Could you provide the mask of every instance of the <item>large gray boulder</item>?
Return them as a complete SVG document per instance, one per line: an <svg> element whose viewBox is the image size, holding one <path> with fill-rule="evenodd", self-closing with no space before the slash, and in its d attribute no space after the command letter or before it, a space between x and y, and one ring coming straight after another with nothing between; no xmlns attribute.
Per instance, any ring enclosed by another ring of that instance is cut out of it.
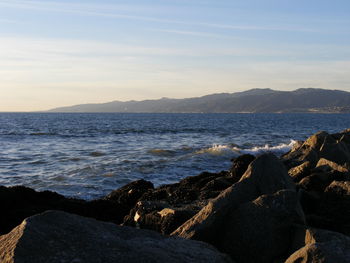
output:
<svg viewBox="0 0 350 263"><path fill-rule="evenodd" d="M143 262L209 262L232 262L226 255L221 254L209 245L201 242L176 238L168 238L152 231L124 227L58 211L48 211L25 219L22 224L13 229L9 234L0 236L0 262L5 263L73 263Z"/></svg>
<svg viewBox="0 0 350 263"><path fill-rule="evenodd" d="M335 232L317 229L307 229L305 233L305 246L293 253L284 263L350 263L350 238L342 234Z"/></svg>
<svg viewBox="0 0 350 263"><path fill-rule="evenodd" d="M223 237L233 224L239 224L246 216L245 212L242 212L241 220L237 216L236 220L230 221L230 219L237 209L241 205L252 201L264 194L270 195L275 193L280 190L285 189L295 192L295 186L291 178L288 174L283 164L279 161L277 157L272 154L265 154L260 156L250 164L247 170L242 177L239 182L230 187L223 192L216 198L210 201L202 210L172 233L172 235L176 235L181 237L205 241L214 245L220 248L225 247L224 241L231 242L231 238L223 239ZM261 240L255 240L255 242L261 242ZM225 251L229 252L226 248Z"/></svg>

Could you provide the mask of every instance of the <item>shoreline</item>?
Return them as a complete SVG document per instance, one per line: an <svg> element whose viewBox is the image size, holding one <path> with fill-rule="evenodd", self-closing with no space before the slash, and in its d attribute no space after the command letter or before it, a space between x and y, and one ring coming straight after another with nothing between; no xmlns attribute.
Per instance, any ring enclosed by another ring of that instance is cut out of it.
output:
<svg viewBox="0 0 350 263"><path fill-rule="evenodd" d="M156 231L165 236L176 236L184 238L203 241L210 244L221 252L227 254L236 262L268 262L275 260L290 262L298 262L298 258L305 258L308 253L316 253L325 257L339 256L331 243L315 250L309 250L310 245L317 244L319 236L329 235L329 242L343 239L340 249L350 244L350 225L348 221L350 215L350 129L334 134L320 132L297 144L290 151L278 158L270 153L256 156L245 154L234 159L230 170L217 173L204 172L195 176L186 177L177 183L154 188L152 183L141 179L128 184L99 199L88 201L80 199L68 198L51 191L37 192L32 189L20 186L8 187L0 186L0 200L3 205L3 216L0 222L0 235L8 234L26 218L50 210L58 210L120 225ZM315 243L306 243L299 238L304 235L312 235ZM264 241L270 248L265 247Z"/></svg>

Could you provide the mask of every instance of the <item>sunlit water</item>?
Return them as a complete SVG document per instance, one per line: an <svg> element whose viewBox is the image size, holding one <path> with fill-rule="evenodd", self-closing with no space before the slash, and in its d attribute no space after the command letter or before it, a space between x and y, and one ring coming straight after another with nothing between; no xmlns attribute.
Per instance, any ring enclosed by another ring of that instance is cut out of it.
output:
<svg viewBox="0 0 350 263"><path fill-rule="evenodd" d="M25 185L40 190L53 190L65 195L88 199L100 197L129 182L141 178L152 181L156 185L177 182L179 179L206 171L215 172L228 169L231 163L230 159L244 153L258 154L265 151L270 151L280 154L289 150L295 140L303 140L320 129L330 132L337 132L350 127L350 114L344 114L141 114L82 114L0 113L0 185Z"/></svg>

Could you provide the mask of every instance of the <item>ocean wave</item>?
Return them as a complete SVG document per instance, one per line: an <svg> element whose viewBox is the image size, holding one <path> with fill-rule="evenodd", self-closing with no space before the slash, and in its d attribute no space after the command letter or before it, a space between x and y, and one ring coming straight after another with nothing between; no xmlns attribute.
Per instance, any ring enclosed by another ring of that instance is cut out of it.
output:
<svg viewBox="0 0 350 263"><path fill-rule="evenodd" d="M283 143L273 146L266 144L263 146L256 146L249 148L240 148L239 146L235 146L225 145L215 144L211 147L202 149L198 151L195 152L195 154L199 154L222 155L229 155L236 154L234 155L246 154L250 154L257 155L262 153L271 152L279 155L287 152L292 149L292 147L298 142L294 140L290 140L290 143Z"/></svg>
<svg viewBox="0 0 350 263"><path fill-rule="evenodd" d="M168 157L173 156L177 153L175 151L163 149L152 149L147 152L153 155L160 156L164 156Z"/></svg>
<svg viewBox="0 0 350 263"><path fill-rule="evenodd" d="M263 146L259 146L253 147L249 149L241 149L237 148L233 149L235 150L242 154L248 153L254 155L266 152L272 152L278 154L282 154L287 152L292 149L292 147L298 142L294 140L290 140L290 142L289 144L283 143L273 146L266 144Z"/></svg>

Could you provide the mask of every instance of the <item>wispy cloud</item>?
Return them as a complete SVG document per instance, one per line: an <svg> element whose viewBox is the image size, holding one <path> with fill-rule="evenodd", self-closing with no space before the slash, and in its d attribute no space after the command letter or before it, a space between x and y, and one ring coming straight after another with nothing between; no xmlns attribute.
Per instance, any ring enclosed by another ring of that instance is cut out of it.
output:
<svg viewBox="0 0 350 263"><path fill-rule="evenodd" d="M29 9L47 11L68 13L89 16L93 16L123 19L163 23L183 25L225 29L229 30L252 31L279 31L312 32L318 32L318 31L310 28L302 27L284 27L248 25L235 25L214 23L210 23L186 21L181 21L152 16L144 16L121 13L117 13L118 11L129 12L134 12L136 8L139 10L149 8L148 6L124 5L114 5L98 4L100 5L67 3L44 1L18 1L0 0L0 6L25 9Z"/></svg>
<svg viewBox="0 0 350 263"><path fill-rule="evenodd" d="M199 37L212 38L231 39L244 39L242 38L234 37L226 35L220 34L215 34L206 32L190 31L179 30L167 29L148 29L148 30L157 32L170 33L175 34L192 36Z"/></svg>

